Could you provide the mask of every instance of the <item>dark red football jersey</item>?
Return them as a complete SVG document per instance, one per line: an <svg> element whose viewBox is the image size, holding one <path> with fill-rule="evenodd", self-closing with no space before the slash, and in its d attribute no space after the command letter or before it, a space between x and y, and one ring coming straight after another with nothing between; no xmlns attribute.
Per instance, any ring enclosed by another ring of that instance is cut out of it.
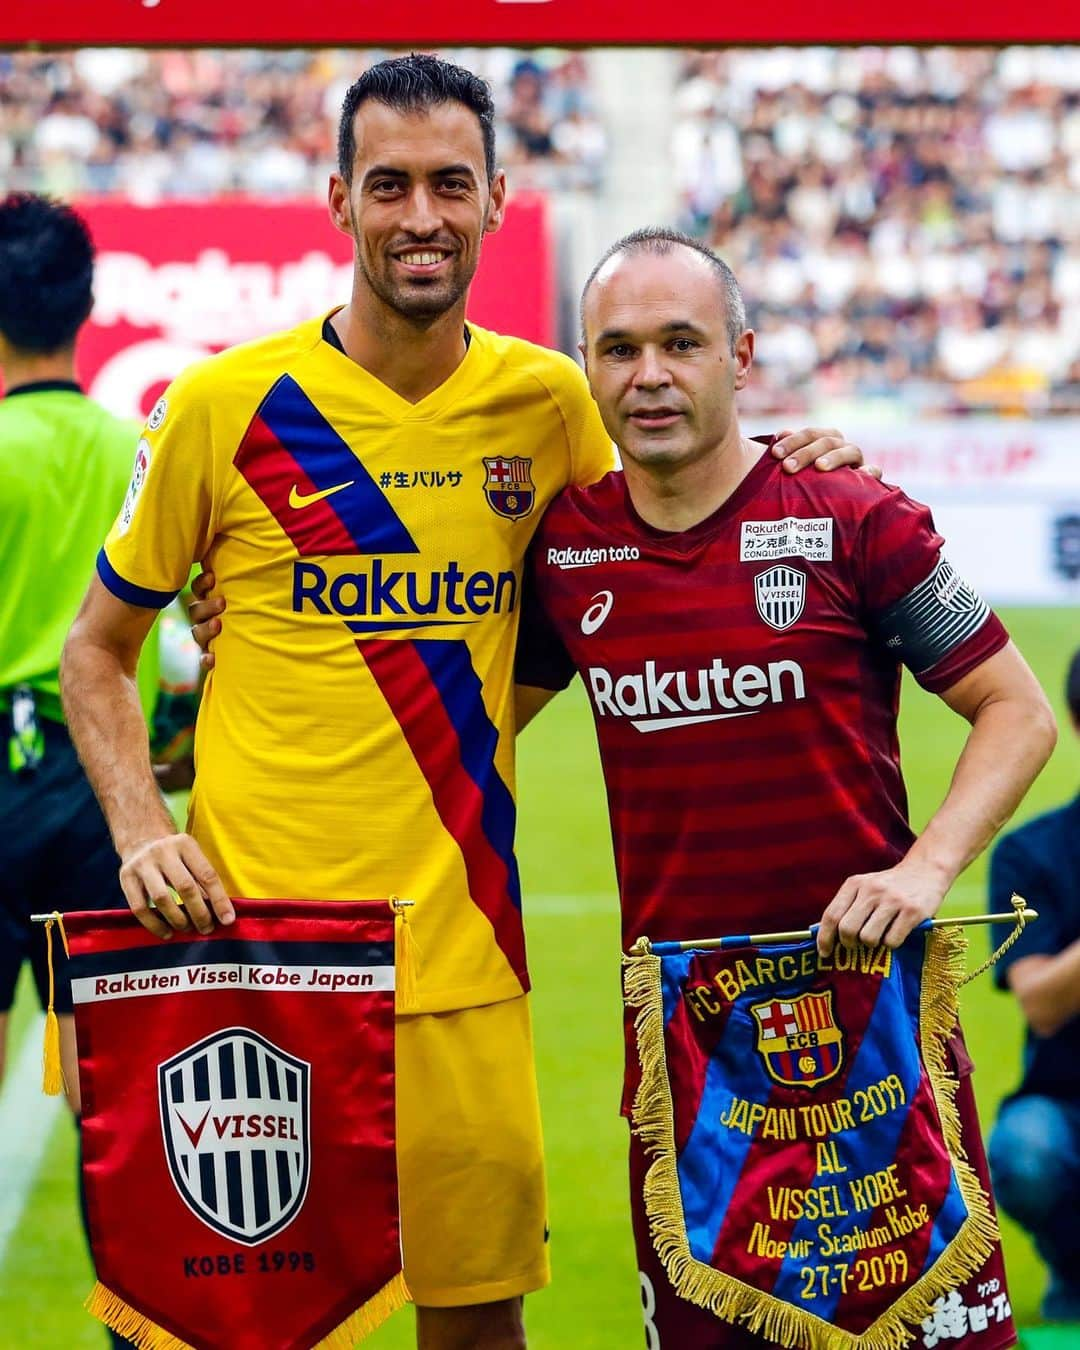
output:
<svg viewBox="0 0 1080 1350"><path fill-rule="evenodd" d="M557 689L580 671L592 704L608 793L626 945L645 934L656 941L804 927L817 920L846 876L895 864L912 843L896 728L902 662L933 692L945 690L1006 644L1007 632L981 599L950 570L928 509L858 471L786 473L765 453L732 496L716 513L684 533L659 532L636 516L620 472L564 493L548 508L534 541L518 655L519 683Z"/></svg>

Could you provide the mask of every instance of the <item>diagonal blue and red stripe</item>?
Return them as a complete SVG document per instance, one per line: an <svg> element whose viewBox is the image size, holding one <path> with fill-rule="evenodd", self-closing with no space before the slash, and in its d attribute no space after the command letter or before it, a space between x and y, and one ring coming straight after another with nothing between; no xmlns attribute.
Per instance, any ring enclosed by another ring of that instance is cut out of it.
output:
<svg viewBox="0 0 1080 1350"><path fill-rule="evenodd" d="M736 1277L764 1288L766 1277L757 1258L750 1255L749 1238L755 1221L770 1216L762 1201L769 1185L803 1191L813 1185L817 1174L817 1150L813 1136L789 1143L781 1151L775 1142L758 1131L747 1145L732 1131L717 1131L721 1136L733 1133L743 1163L740 1172L727 1183L727 1201L724 1212L715 1214L711 1225L701 1224L701 1237L710 1236L712 1243L703 1258L711 1263L718 1259L721 1249L730 1254L729 1269ZM729 1089L749 1100L763 1101L768 1108L796 1106L806 1103L805 1089L785 1087L770 1080L747 1032L743 1031L743 1053L732 1054L733 1073L719 1076ZM846 1095L867 1025L875 1007L877 990L866 980L855 1001L860 1005L858 1016L850 1016L846 1029L847 1062L830 1084L830 1095ZM798 1220L782 1218L770 1221L771 1236L782 1241L791 1241ZM742 1018L732 1017L729 1024L750 1023L745 1013ZM680 1157L680 1171L686 1165ZM746 995L740 1002L750 1002Z"/></svg>
<svg viewBox="0 0 1080 1350"><path fill-rule="evenodd" d="M234 464L295 545L299 556L416 553L420 550L361 461L290 375L282 375L263 399L234 457Z"/></svg>
<svg viewBox="0 0 1080 1350"><path fill-rule="evenodd" d="M850 1049L851 1060L843 1088L848 1099L892 1072L902 1080L908 1105L889 1113L875 1124L873 1137L874 1155L859 1155L859 1131L834 1132L832 1139L844 1142L850 1173L857 1177L889 1161L907 1156L900 1152L900 1142L923 1087L929 1087L914 1040L897 1033L906 1011L900 998L900 978L889 981L867 976L856 990L846 990L845 1006L850 1027L854 1008L870 1009L860 1041ZM858 1334L871 1324L892 1299L887 1287L860 1291L860 1281L852 1278L850 1293L843 1301L844 1319L837 1323ZM777 1296L797 1304L805 1278L799 1278L806 1261L788 1258L783 1264L772 1291ZM842 1181L849 1215L834 1216L830 1222L834 1234L851 1234L860 1229L871 1229L885 1218L856 1212L853 1198ZM838 1283L818 1295L813 1308L824 1320L834 1320L842 1299ZM789 1240L796 1243L815 1236L816 1222L803 1218L792 1228ZM946 1155L942 1160L947 1174L952 1170ZM838 1177L825 1175L823 1182L837 1181ZM898 964L908 953L900 953L894 959Z"/></svg>
<svg viewBox="0 0 1080 1350"><path fill-rule="evenodd" d="M457 640L358 639L358 648L397 721L430 788L436 812L462 852L471 897L492 924L497 943L526 991L528 986L522 925L520 882L513 847L516 818L516 805L494 762L498 736L484 705L481 685L466 644Z"/></svg>

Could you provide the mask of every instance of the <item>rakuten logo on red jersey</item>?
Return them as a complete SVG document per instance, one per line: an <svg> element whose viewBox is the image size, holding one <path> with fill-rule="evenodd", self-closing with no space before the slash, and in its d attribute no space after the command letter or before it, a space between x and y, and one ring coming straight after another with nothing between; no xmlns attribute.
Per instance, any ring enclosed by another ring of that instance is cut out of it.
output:
<svg viewBox="0 0 1080 1350"><path fill-rule="evenodd" d="M719 656L706 668L660 672L655 661L646 661L642 671L615 677L603 667L588 667L587 675L591 696L598 716L627 717L638 731L648 732L754 714L769 706L806 698L804 673L801 665L791 660L770 662L764 667L748 663L732 669Z"/></svg>

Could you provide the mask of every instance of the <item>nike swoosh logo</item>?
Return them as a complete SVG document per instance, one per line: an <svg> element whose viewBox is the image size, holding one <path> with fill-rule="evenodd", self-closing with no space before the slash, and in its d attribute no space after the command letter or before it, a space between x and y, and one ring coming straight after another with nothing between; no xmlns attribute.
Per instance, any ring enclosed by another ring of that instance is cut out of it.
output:
<svg viewBox="0 0 1080 1350"><path fill-rule="evenodd" d="M210 1112L209 1106L201 1121L194 1127L189 1126L177 1109L176 1116L182 1126L190 1141L193 1148L197 1149Z"/></svg>
<svg viewBox="0 0 1080 1350"><path fill-rule="evenodd" d="M296 511L329 497L334 494L352 486L356 480L349 481L309 494L302 494L295 483L291 488L288 500L289 506Z"/></svg>

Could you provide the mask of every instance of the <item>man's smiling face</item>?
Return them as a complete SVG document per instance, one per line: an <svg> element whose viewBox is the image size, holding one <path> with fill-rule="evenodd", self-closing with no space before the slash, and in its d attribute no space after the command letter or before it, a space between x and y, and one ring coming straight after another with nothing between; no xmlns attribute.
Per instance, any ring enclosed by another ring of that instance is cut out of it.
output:
<svg viewBox="0 0 1080 1350"><path fill-rule="evenodd" d="M370 99L359 106L354 121L356 146L351 185L335 174L331 181L330 208L336 224L351 233L355 241L357 275L382 303L405 318L420 321L437 318L463 301L478 264L483 236L501 225L506 183L501 171L490 184L486 174L483 135L477 116L462 104L447 101L422 111L403 113Z"/></svg>

